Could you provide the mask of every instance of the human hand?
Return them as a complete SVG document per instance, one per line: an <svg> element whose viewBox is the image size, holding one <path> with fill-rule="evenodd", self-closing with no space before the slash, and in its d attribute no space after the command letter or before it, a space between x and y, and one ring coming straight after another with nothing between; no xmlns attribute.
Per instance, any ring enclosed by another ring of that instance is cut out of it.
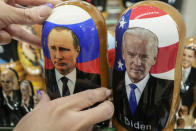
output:
<svg viewBox="0 0 196 131"><path fill-rule="evenodd" d="M87 131L91 130L94 124L108 119L112 117L114 110L113 104L109 101L104 101L111 93L111 91L105 88L99 88L97 89L89 90L82 92L69 96L60 98L50 101L48 96L43 92L42 91L42 96L40 101L36 107L34 109L21 119L14 130L15 131L70 131ZM82 110L90 106L98 102L102 102L102 103L95 107L87 110Z"/></svg>
<svg viewBox="0 0 196 131"><path fill-rule="evenodd" d="M28 33L24 30L21 28L20 28L18 24L30 24L30 25L34 24L38 24L43 22L51 13L52 9L51 9L53 5L55 5L61 2L60 0L5 0L7 3L0 1L0 10L1 8L0 15L0 45L9 43L11 41L12 37L32 44L38 47L41 47L41 39L38 37L32 34ZM37 7L29 8L18 8L13 6L18 6L16 5L35 6ZM47 4L48 5L43 5L43 4ZM49 4L46 3L51 3Z"/></svg>

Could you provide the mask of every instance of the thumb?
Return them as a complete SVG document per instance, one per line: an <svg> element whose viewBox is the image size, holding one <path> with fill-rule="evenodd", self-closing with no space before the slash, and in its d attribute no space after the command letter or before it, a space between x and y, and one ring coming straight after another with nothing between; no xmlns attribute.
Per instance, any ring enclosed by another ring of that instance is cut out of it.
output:
<svg viewBox="0 0 196 131"><path fill-rule="evenodd" d="M1 3L2 9L1 7L2 11L0 12L7 12L5 16L4 14L4 18L3 21L5 22L0 22L0 30L1 29L5 27L10 24L36 24L41 23L51 14L53 6L51 5L53 4L47 4L35 7L22 9L23 8L18 8L5 4L4 3L4 7ZM1 25L2 23L5 25Z"/></svg>

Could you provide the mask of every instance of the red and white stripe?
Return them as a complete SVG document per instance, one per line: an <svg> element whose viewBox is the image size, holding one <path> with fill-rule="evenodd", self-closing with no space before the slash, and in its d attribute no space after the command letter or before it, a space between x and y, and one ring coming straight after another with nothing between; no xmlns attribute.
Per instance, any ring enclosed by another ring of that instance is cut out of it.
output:
<svg viewBox="0 0 196 131"><path fill-rule="evenodd" d="M147 29L151 31L157 35L159 41L158 50L159 50L156 63L151 69L150 73L154 76L160 78L174 80L174 70L176 62L176 58L178 49L179 41L179 36L176 24L174 20L166 13L158 8L150 6L138 6L140 7L133 8L130 17L129 24L129 28L134 27L141 27Z"/></svg>

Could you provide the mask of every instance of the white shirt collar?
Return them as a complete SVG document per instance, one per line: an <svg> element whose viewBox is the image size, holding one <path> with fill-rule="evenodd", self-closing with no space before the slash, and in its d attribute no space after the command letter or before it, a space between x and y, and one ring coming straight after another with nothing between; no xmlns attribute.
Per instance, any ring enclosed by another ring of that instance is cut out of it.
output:
<svg viewBox="0 0 196 131"><path fill-rule="evenodd" d="M61 80L62 77L65 77L69 79L67 84L71 95L72 94L74 93L74 92L76 80L76 68L74 68L74 70L68 74L64 76L65 75L60 74L55 68L56 80L58 85L59 91L62 97L62 88L63 84Z"/></svg>
<svg viewBox="0 0 196 131"><path fill-rule="evenodd" d="M191 71L191 66L187 68L186 69L182 67L182 69L188 73Z"/></svg>
<svg viewBox="0 0 196 131"><path fill-rule="evenodd" d="M56 80L57 81L58 81L63 77L65 77L69 79L70 81L71 79L71 82L75 83L76 81L76 68L74 68L74 70L68 74L66 75L64 75L60 74L55 68Z"/></svg>
<svg viewBox="0 0 196 131"><path fill-rule="evenodd" d="M183 82L187 82L186 81L191 71L191 66L187 68L185 69L186 68L182 68L182 79ZM184 75L184 77L183 79L183 75ZM184 74L183 73L184 73L186 74Z"/></svg>
<svg viewBox="0 0 196 131"><path fill-rule="evenodd" d="M151 75L147 74L144 79L143 79L137 83L134 83L138 88L140 92L141 93L142 93L150 77L150 76ZM130 85L129 84L133 83L130 79L126 70L125 77L125 85L126 87Z"/></svg>

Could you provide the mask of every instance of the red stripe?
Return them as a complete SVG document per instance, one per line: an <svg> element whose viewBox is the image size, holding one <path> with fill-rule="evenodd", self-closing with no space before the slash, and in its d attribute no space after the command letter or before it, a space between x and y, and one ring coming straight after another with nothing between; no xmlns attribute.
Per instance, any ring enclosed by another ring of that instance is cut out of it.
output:
<svg viewBox="0 0 196 131"><path fill-rule="evenodd" d="M54 67L53 63L52 62L49 58L45 57L44 58L45 60L44 67L45 65L45 69L53 69Z"/></svg>
<svg viewBox="0 0 196 131"><path fill-rule="evenodd" d="M113 67L114 62L115 58L115 48L113 49L108 50L108 58L109 66L112 67Z"/></svg>
<svg viewBox="0 0 196 131"><path fill-rule="evenodd" d="M98 56L98 58L89 62L79 63L76 64L76 67L80 70L84 72L91 73L100 74L100 68L99 64L100 66L99 58Z"/></svg>
<svg viewBox="0 0 196 131"><path fill-rule="evenodd" d="M159 48L157 60L155 65L153 66L152 67L150 72L154 74L162 73L167 72L175 67L177 54L179 42L176 43L166 47Z"/></svg>
<svg viewBox="0 0 196 131"><path fill-rule="evenodd" d="M133 8L130 16L130 20L137 19L151 18L155 17L159 17L167 14L165 13L167 12L165 12L160 9L156 7L150 6L139 6L134 8Z"/></svg>
<svg viewBox="0 0 196 131"><path fill-rule="evenodd" d="M84 72L93 73L100 74L99 62L99 58L98 58L94 60L89 62L83 63L77 63L76 66L78 69ZM45 57L45 64L44 62L45 69L53 69L54 67L53 63L52 62L49 58Z"/></svg>

